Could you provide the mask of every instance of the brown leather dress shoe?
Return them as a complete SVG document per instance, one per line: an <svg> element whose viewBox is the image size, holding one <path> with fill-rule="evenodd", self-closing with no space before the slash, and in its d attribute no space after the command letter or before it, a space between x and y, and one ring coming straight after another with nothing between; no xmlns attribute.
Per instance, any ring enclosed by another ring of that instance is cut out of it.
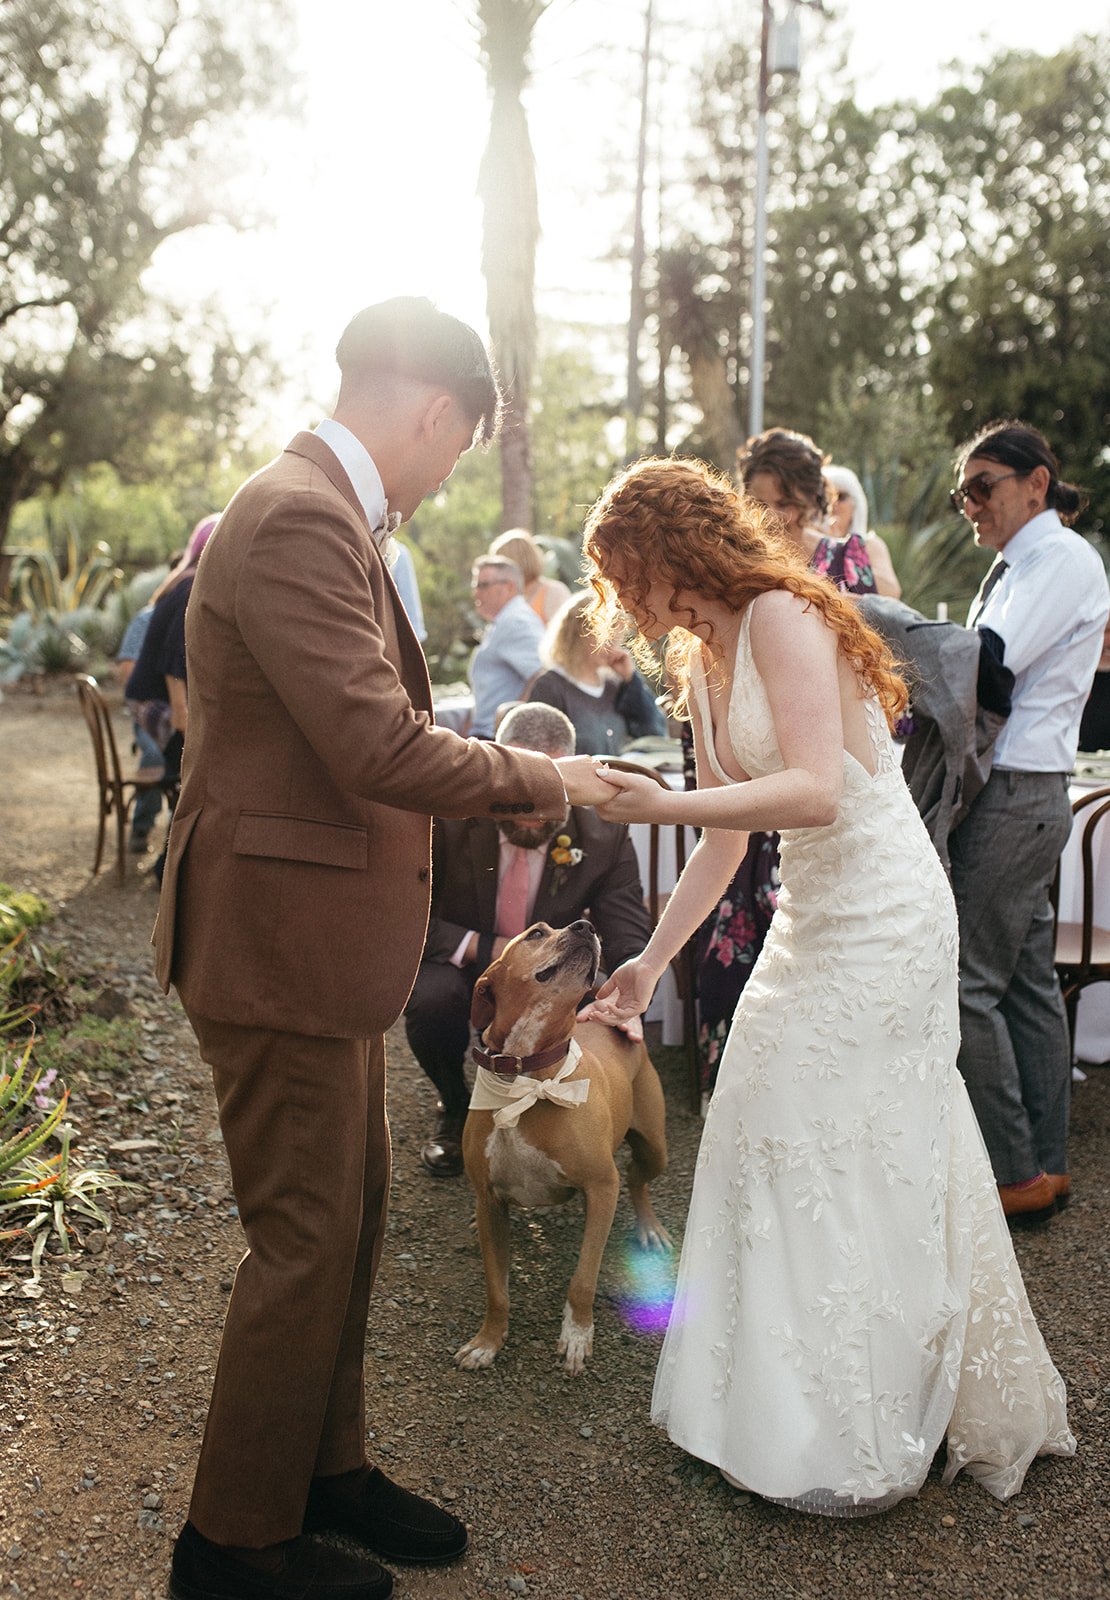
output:
<svg viewBox="0 0 1110 1600"><path fill-rule="evenodd" d="M258 1566L241 1554L207 1540L190 1522L186 1522L174 1546L168 1592L171 1600L389 1600L393 1590L393 1576L367 1556L330 1548L302 1535L271 1551L274 1565Z"/></svg>
<svg viewBox="0 0 1110 1600"><path fill-rule="evenodd" d="M422 1146L421 1159L426 1168L438 1177L456 1177L464 1171L461 1142L462 1128L465 1121L465 1112L461 1115L445 1112L441 1106L434 1136Z"/></svg>
<svg viewBox="0 0 1110 1600"><path fill-rule="evenodd" d="M379 1468L364 1467L336 1476L314 1478L310 1486L304 1524L305 1532L338 1532L363 1543L385 1559L406 1564L441 1565L459 1558L467 1549L468 1537L466 1526L448 1511L392 1482Z"/></svg>
<svg viewBox="0 0 1110 1600"><path fill-rule="evenodd" d="M1005 1217L1011 1227L1038 1227L1049 1223L1057 1208L1057 1195L1052 1181L1043 1171L1033 1179L1013 1184L998 1184L998 1190Z"/></svg>
<svg viewBox="0 0 1110 1600"><path fill-rule="evenodd" d="M1070 1199L1070 1174L1046 1174L1054 1190L1057 1211L1062 1211L1068 1206Z"/></svg>

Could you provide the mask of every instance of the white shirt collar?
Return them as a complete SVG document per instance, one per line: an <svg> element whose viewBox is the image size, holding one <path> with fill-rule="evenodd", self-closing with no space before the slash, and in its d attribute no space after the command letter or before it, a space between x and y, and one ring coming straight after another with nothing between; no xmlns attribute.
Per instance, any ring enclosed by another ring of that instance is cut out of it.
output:
<svg viewBox="0 0 1110 1600"><path fill-rule="evenodd" d="M1035 515L1013 535L1000 552L1001 557L1011 568L1033 553L1047 534L1062 530L1063 526L1056 511L1050 508Z"/></svg>
<svg viewBox="0 0 1110 1600"><path fill-rule="evenodd" d="M390 513L380 473L368 451L349 429L330 417L318 423L314 432L334 454L348 476L373 534L380 546L384 547L390 535L401 522L399 513Z"/></svg>

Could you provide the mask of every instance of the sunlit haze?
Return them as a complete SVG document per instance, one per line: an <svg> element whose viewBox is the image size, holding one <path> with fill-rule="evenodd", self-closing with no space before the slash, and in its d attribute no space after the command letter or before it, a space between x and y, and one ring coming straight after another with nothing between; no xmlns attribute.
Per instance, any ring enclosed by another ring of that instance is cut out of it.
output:
<svg viewBox="0 0 1110 1600"><path fill-rule="evenodd" d="M424 293L485 331L476 177L487 130L488 100L467 0L406 0L403 5L332 0L298 0L299 32L289 48L302 84L303 109L295 128L260 131L258 145L243 158L259 162L258 206L273 222L241 233L211 227L165 246L151 277L174 292L221 299L251 330L262 326L287 363L289 389L260 408L278 438L330 405L333 394L332 350L341 325L358 307L396 292ZM627 272L609 258L627 230L635 146L634 104L645 0L556 0L537 28L527 108L536 155L543 231L536 279L540 315L599 326L619 324L627 298ZM1007 46L1050 51L1105 24L1105 0L1070 0L1052 7L1026 0L936 0L926 9L877 0L838 0L831 18L805 13L803 83L827 27L849 39L849 64L863 102L928 98L941 86L948 61L979 62ZM722 41L758 29L759 0L655 0L664 124L682 120L690 68Z"/></svg>

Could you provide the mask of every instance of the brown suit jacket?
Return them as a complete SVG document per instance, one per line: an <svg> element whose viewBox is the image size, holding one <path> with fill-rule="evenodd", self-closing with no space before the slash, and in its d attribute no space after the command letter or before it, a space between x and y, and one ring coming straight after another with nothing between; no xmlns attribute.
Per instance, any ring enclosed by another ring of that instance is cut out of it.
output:
<svg viewBox="0 0 1110 1600"><path fill-rule="evenodd" d="M429 682L423 656L351 485L332 452L312 434L299 434L283 454L237 491L203 555L186 615L189 711L182 789L172 827L155 936L157 976L165 989L173 982L187 1008L217 1020L314 1035L362 1038L381 1032L400 1015L418 965L430 906L430 816L561 815L566 801L558 773L547 757L460 738L433 725Z"/></svg>

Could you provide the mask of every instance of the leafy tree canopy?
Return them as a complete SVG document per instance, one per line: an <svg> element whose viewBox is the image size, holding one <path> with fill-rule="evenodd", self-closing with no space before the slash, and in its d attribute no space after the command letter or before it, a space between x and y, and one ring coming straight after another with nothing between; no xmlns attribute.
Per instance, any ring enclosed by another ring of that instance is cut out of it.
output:
<svg viewBox="0 0 1110 1600"><path fill-rule="evenodd" d="M190 228L250 221L240 155L262 118L286 108L290 87L279 44L288 33L286 0L250 0L232 9L197 0L7 0L0 10L0 54L5 62L0 107L0 547L16 503L46 486L60 488L74 471L110 459L124 477L141 478L156 470L158 434L169 425L206 461L216 460L237 426L263 351L227 328L212 307L175 308L156 302L143 280L160 244Z"/></svg>
<svg viewBox="0 0 1110 1600"><path fill-rule="evenodd" d="M803 428L856 467L869 463L889 486L916 457L927 488L932 469L920 461L923 445L949 456L952 446L994 415L1018 415L1044 430L1069 476L1093 491L1087 530L1110 523L1110 462L1103 452L1110 398L1110 239L1105 226L1110 189L1110 36L1081 39L1053 57L1008 50L940 94L931 106L858 107L848 85L831 73L821 108L804 108L785 86L777 86L772 109L769 204L767 421ZM755 67L746 46L718 55L705 73L699 117L710 154L691 181L703 198L709 223L698 241L669 238L659 262L659 308L672 343L684 351L690 389L704 416L697 440L723 466L730 466L732 435L745 419L752 221ZM918 426L897 436L875 426L880 411ZM887 466L875 459L880 435L897 454Z"/></svg>

